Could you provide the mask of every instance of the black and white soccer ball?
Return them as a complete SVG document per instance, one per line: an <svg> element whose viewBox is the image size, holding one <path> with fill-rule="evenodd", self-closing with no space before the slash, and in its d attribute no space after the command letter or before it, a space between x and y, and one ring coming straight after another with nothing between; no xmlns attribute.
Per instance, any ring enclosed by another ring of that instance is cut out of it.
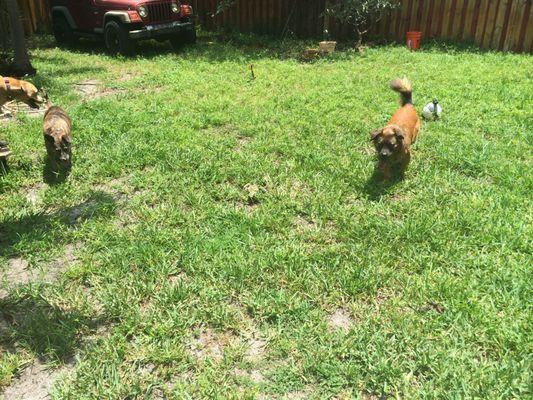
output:
<svg viewBox="0 0 533 400"><path fill-rule="evenodd" d="M442 108L439 103L437 99L436 99L431 102L427 104L424 108L422 113L423 117L427 120L435 120L440 118L442 114Z"/></svg>

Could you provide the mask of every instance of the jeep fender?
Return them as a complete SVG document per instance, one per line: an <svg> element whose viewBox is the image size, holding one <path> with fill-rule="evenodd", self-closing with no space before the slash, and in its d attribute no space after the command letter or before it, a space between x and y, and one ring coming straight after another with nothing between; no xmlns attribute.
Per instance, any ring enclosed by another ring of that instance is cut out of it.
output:
<svg viewBox="0 0 533 400"><path fill-rule="evenodd" d="M122 23L131 23L131 20L128 13L125 11L109 11L104 14L104 28L108 21L112 20L116 20Z"/></svg>
<svg viewBox="0 0 533 400"><path fill-rule="evenodd" d="M76 24L74 19L70 13L67 7L63 6L55 6L53 7L52 8L52 16L63 16L68 23L72 29L77 29L77 24Z"/></svg>

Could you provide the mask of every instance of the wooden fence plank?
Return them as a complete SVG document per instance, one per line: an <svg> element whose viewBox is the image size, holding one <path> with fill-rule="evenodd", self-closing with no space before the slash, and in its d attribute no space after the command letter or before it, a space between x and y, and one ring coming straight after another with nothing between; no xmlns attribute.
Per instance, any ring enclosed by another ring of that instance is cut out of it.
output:
<svg viewBox="0 0 533 400"><path fill-rule="evenodd" d="M472 35L471 33L474 20L474 15L473 11L477 0L465 0L465 17L460 37L460 40L472 40Z"/></svg>
<svg viewBox="0 0 533 400"><path fill-rule="evenodd" d="M472 15L472 19L470 33L469 39L470 39L475 42L480 19L482 0L474 0L476 1L471 4L473 4Z"/></svg>
<svg viewBox="0 0 533 400"><path fill-rule="evenodd" d="M488 0L488 6L486 18L484 23L484 27L482 36L481 47L488 48L490 45L492 38L493 27L495 26L496 20L497 10L499 6L499 0Z"/></svg>
<svg viewBox="0 0 533 400"><path fill-rule="evenodd" d="M429 36L428 28L427 23L430 6L431 0L426 0L423 2L424 3L419 5L419 17L417 20L417 29L422 32L422 38L428 38Z"/></svg>
<svg viewBox="0 0 533 400"><path fill-rule="evenodd" d="M503 8L502 13L504 13L502 29L499 34L498 37L499 37L498 50L502 50L504 45L505 45L505 39L507 36L507 32L509 28L509 20L511 16L511 12L513 7L513 0L507 0L507 5L501 8Z"/></svg>
<svg viewBox="0 0 533 400"><path fill-rule="evenodd" d="M511 0L510 10L508 18L507 25L503 38L503 42L500 48L504 51L507 51L514 46L516 40L520 29L520 19L517 15L517 10L519 7L522 0Z"/></svg>
<svg viewBox="0 0 533 400"><path fill-rule="evenodd" d="M433 16L435 8L435 0L430 0L429 3L428 12L426 17L425 28L426 33L425 37L428 38L432 38L433 36L433 32L434 22L435 20Z"/></svg>
<svg viewBox="0 0 533 400"><path fill-rule="evenodd" d="M441 0L440 3L440 7L437 12L437 10L436 9L436 14L434 17L438 22L437 28L435 32L434 33L435 36L440 37L445 37L444 28L444 23L446 18L447 2L452 0Z"/></svg>
<svg viewBox="0 0 533 400"><path fill-rule="evenodd" d="M531 20L530 17L530 13L533 11L532 2L531 0L525 0L525 9L523 13L520 30L518 42L516 45L515 51L527 51L527 47L525 46L526 36L528 29L530 21L533 25L533 15ZM529 32L533 31L530 27Z"/></svg>
<svg viewBox="0 0 533 400"><path fill-rule="evenodd" d="M490 48L495 49L499 49L500 40L504 24L506 14L507 6L509 0L500 0L496 18L491 38Z"/></svg>
<svg viewBox="0 0 533 400"><path fill-rule="evenodd" d="M524 36L524 38L522 50L531 53L533 53L533 31L532 27L533 23L533 6L530 5L529 10L529 15L528 19L526 23L526 33ZM531 0L527 1L531 2Z"/></svg>
<svg viewBox="0 0 533 400"><path fill-rule="evenodd" d="M464 4L465 0L457 0L456 3L455 13L452 14L453 22L452 36L455 40L460 38L461 25L463 18L463 14Z"/></svg>

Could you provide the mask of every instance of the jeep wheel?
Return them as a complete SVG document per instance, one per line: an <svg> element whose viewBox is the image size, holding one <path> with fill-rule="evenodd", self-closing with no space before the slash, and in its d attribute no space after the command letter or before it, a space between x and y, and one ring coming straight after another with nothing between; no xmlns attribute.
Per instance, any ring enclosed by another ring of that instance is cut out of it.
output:
<svg viewBox="0 0 533 400"><path fill-rule="evenodd" d="M170 39L171 44L174 50L179 50L184 46L190 44L195 44L196 42L196 30L194 29L192 30L188 30L180 35Z"/></svg>
<svg viewBox="0 0 533 400"><path fill-rule="evenodd" d="M75 43L77 38L74 33L70 25L65 17L57 15L53 17L53 32L56 42L61 46L69 46Z"/></svg>
<svg viewBox="0 0 533 400"><path fill-rule="evenodd" d="M115 54L119 53L125 55L130 55L134 54L134 42L129 38L128 31L121 25L115 21L111 21L106 24L104 33L105 43L107 48L111 54Z"/></svg>

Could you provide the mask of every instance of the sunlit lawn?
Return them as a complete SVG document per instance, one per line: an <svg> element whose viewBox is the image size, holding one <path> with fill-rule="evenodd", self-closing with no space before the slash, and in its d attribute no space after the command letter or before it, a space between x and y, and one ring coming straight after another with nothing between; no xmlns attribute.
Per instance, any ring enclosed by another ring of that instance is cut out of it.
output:
<svg viewBox="0 0 533 400"><path fill-rule="evenodd" d="M43 183L44 148L40 120L25 118L0 126L0 138L8 140L14 153L8 174L0 177L0 264L5 276L16 263L27 262L38 277L16 286L16 278L3 279L7 291L0 303L0 386L8 387L34 358L52 368L69 365L56 379L53 399L312 398L526 398L531 395L531 238L533 57L526 55L510 55L437 47L416 53L394 46L371 48L363 55L343 51L329 59L304 64L295 57L305 42L271 42L243 36L228 43L210 42L210 37L178 54L148 43L141 49L148 54L132 59L108 58L97 44L69 51L46 47L33 52L37 83L45 86L55 103L64 107L74 119L74 168L66 183L50 186ZM375 160L368 133L385 123L397 106L397 95L388 89L389 79L405 75L414 80L417 108L437 97L445 109L442 120L424 124L405 181L382 187L371 180ZM74 85L99 79L103 93L82 97ZM250 81L249 64L254 64L256 81Z"/></svg>

